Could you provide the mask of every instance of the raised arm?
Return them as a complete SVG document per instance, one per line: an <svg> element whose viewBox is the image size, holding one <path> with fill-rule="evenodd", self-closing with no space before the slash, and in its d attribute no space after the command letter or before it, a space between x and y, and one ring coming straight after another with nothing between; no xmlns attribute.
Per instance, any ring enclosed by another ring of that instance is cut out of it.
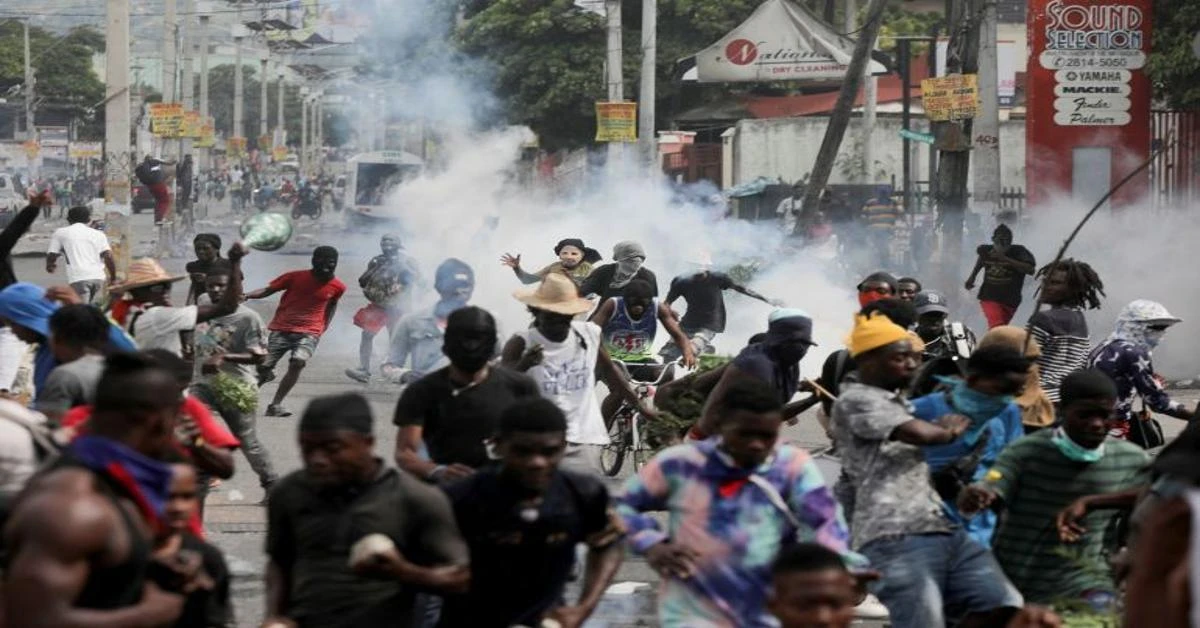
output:
<svg viewBox="0 0 1200 628"><path fill-rule="evenodd" d="M29 204L18 213L4 230L0 232L0 259L8 257L16 243L29 229L43 207L49 207L54 203L49 191L44 191L30 198Z"/></svg>
<svg viewBox="0 0 1200 628"><path fill-rule="evenodd" d="M248 249L241 243L237 242L232 245L227 253L231 264L228 287L219 302L212 304L198 305L196 319L198 323L229 315L235 312L242 300L243 292L241 264L242 258L248 253Z"/></svg>

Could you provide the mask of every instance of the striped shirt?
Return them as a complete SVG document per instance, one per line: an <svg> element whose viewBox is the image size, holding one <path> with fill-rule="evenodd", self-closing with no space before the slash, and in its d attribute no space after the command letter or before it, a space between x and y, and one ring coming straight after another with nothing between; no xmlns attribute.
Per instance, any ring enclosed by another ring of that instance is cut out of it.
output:
<svg viewBox="0 0 1200 628"><path fill-rule="evenodd" d="M1090 354L1090 346L1088 326L1081 309L1053 307L1034 314L1030 322L1033 337L1041 348L1041 355L1037 359L1041 386L1051 401L1058 404L1060 383L1070 373L1085 368Z"/></svg>
<svg viewBox="0 0 1200 628"><path fill-rule="evenodd" d="M896 225L899 215L899 208L887 198L872 198L866 202L862 210L862 217L867 227L872 230L890 232Z"/></svg>
<svg viewBox="0 0 1200 628"><path fill-rule="evenodd" d="M1065 457L1051 440L1054 431L1047 428L1010 444L1000 455L985 480L1002 500L1006 514L994 538L994 553L1005 573L1030 603L1046 603L1073 597L1090 590L1113 591L1113 585L1105 551L1113 547L1115 510L1098 510L1088 513L1080 522L1087 531L1078 543L1061 544L1055 526L1055 515L1079 497L1125 491L1148 483L1148 455L1137 446L1111 437L1104 442L1104 456L1095 463L1075 462Z"/></svg>
<svg viewBox="0 0 1200 628"><path fill-rule="evenodd" d="M799 540L818 543L842 554L851 564L865 565L865 559L848 551L849 534L842 512L812 457L805 450L789 445L779 445L768 460L752 472L737 466L717 447L717 439L675 446L658 454L635 476L629 479L618 502L618 512L627 524L630 546L641 555L654 545L669 540L698 552L697 572L689 579L664 578L658 600L660 625L666 628L772 628L780 625L765 608L770 580L770 565L781 548ZM761 487L748 480L753 473L773 486L803 529L797 530ZM668 514L665 530L649 512L665 510Z"/></svg>

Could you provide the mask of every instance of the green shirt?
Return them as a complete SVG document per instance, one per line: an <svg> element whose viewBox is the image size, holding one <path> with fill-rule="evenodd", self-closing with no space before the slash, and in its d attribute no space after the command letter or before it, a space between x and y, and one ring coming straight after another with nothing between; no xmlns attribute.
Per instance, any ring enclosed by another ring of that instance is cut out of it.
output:
<svg viewBox="0 0 1200 628"><path fill-rule="evenodd" d="M1046 429L1025 437L1009 445L1000 455L985 480L1003 501L1006 514L994 540L994 553L1007 576L1029 602L1044 603L1077 597L1082 593L1094 589L1111 591L1114 587L1107 561L1106 549L1111 546L1116 510L1099 510L1091 512L1080 522L1087 531L1077 544L1060 543L1055 525L1055 515L1078 498L1089 495L1122 492L1148 483L1148 455L1140 448L1126 441L1111 438L1106 441L1104 457L1094 463L1074 462L1062 455L1051 439L1054 430Z"/></svg>

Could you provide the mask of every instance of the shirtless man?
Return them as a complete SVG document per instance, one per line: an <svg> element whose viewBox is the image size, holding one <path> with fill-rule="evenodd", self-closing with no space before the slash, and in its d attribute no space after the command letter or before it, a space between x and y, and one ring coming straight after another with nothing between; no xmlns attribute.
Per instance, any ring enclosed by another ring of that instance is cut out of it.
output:
<svg viewBox="0 0 1200 628"><path fill-rule="evenodd" d="M139 354L118 354L110 357L99 385L89 434L77 438L50 470L36 478L17 499L6 527L4 542L10 556L3 582L3 599L9 627L107 627L158 626L171 624L182 612L187 584L194 577L181 574L182 559L162 563L151 557L152 531L168 495L171 467L154 459L169 448L181 399L175 377ZM175 590L170 593L149 578L152 572L177 576L165 578Z"/></svg>

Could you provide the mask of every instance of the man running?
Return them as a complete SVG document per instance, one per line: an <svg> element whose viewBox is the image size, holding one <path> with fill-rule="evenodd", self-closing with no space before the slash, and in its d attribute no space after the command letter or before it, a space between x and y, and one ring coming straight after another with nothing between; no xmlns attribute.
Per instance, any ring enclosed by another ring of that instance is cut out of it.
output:
<svg viewBox="0 0 1200 628"><path fill-rule="evenodd" d="M471 267L459 259L450 258L440 263L435 272L434 287L440 298L432 307L411 313L402 318L392 335L388 359L380 369L386 378L397 383L408 384L446 365L446 357L443 351L443 337L449 315L456 310L466 307L473 294L475 283L475 274Z"/></svg>
<svg viewBox="0 0 1200 628"><path fill-rule="evenodd" d="M389 340L401 318L411 307L411 294L418 277L416 262L401 252L400 237L391 234L382 236L380 243L381 254L371 259L366 270L359 278L358 282L369 303L354 314L353 324L362 330L359 349L360 362L358 369L349 369L344 373L353 380L364 383L369 382L374 339L385 326L389 333Z"/></svg>
<svg viewBox="0 0 1200 628"><path fill-rule="evenodd" d="M693 354L697 356L704 354L716 335L725 331L727 316L723 292L727 290L732 290L775 307L780 307L781 303L770 299L736 282L727 274L710 270L706 262L703 269L693 274L676 277L672 282L665 301L667 308L680 298L688 305L679 325L690 342ZM677 345L668 345L662 349L664 358L673 359L681 355Z"/></svg>
<svg viewBox="0 0 1200 628"><path fill-rule="evenodd" d="M275 365L286 353L291 353L288 368L265 412L265 416L280 417L291 416L291 412L281 405L297 382L308 361L314 354L321 336L325 333L333 319L339 301L347 289L343 283L335 277L339 254L336 248L329 246L319 246L312 252L312 269L293 271L275 278L267 287L246 294L246 299L262 299L279 292L284 292L274 317L269 325L268 356L258 367L258 382L260 386L275 379ZM239 277L230 277L240 283Z"/></svg>
<svg viewBox="0 0 1200 628"><path fill-rule="evenodd" d="M46 258L46 270L48 274L54 274L60 256L66 260L67 281L84 302L90 304L98 300L101 296L105 285L112 282L116 276L115 263L108 240L104 233L90 226L91 214L87 207L77 206L69 209L67 213L68 226L57 229L51 238Z"/></svg>
<svg viewBox="0 0 1200 628"><path fill-rule="evenodd" d="M185 602L181 590L167 591L151 580L153 528L161 523L171 477L170 466L155 459L170 449L181 398L174 376L138 354L118 354L110 357L98 390L90 434L78 437L51 469L36 478L18 498L4 532L7 555L3 592L8 625L19 628L43 626L169 626L181 613Z"/></svg>
<svg viewBox="0 0 1200 628"><path fill-rule="evenodd" d="M659 292L656 276L653 272L643 266L647 255L641 244L631 241L623 241L614 245L613 254L614 263L596 267L580 285L579 293L585 297L594 294L598 295L601 302L614 296L623 296L628 284L636 279L649 283L653 289L653 296L658 296Z"/></svg>
<svg viewBox="0 0 1200 628"><path fill-rule="evenodd" d="M1051 308L1037 312L1030 318L1029 325L1033 338L1041 348L1042 354L1037 360L1042 387L1051 401L1057 403L1059 399L1059 383L1069 374L1085 367L1091 350L1088 325L1083 312L1084 308L1099 309L1104 292L1103 282L1088 263L1067 258L1041 268L1035 276L1042 280L1041 301Z"/></svg>
<svg viewBox="0 0 1200 628"><path fill-rule="evenodd" d="M984 279L978 295L981 307L990 328L1009 324L1022 300L1022 290L1026 276L1032 276L1036 269L1036 261L1032 253L1022 245L1013 244L1013 234L1010 228L1002 224L994 230L991 245L980 245L977 250L977 261L965 284L967 291L973 290L979 271L984 270Z"/></svg>

